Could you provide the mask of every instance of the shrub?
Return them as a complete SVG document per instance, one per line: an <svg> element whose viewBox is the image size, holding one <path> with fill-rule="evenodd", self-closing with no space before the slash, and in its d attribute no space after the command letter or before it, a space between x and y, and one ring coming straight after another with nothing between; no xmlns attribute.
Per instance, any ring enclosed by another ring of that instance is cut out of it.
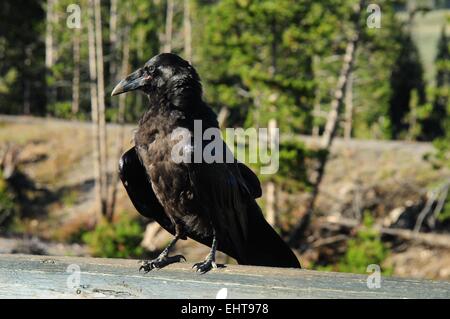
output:
<svg viewBox="0 0 450 319"><path fill-rule="evenodd" d="M342 272L361 273L366 273L367 266L371 264L376 264L381 266L389 254L389 250L381 240L381 236L379 232L373 229L374 220L372 216L366 213L364 217L363 226L357 233L356 237L348 241L348 247L346 252L338 264L338 270ZM391 267L383 270L384 275L388 275L392 273Z"/></svg>
<svg viewBox="0 0 450 319"><path fill-rule="evenodd" d="M55 117L65 119L77 119L83 121L89 118L89 114L85 112L81 111L75 114L72 113L72 106L71 101L65 101L63 102L57 102L48 106L48 114L50 114Z"/></svg>
<svg viewBox="0 0 450 319"><path fill-rule="evenodd" d="M448 196L445 202L441 212L438 216L439 221L441 222L445 222L450 221L450 200Z"/></svg>
<svg viewBox="0 0 450 319"><path fill-rule="evenodd" d="M49 106L49 113L59 118L70 119L72 116L71 107L71 103L69 102L58 102Z"/></svg>
<svg viewBox="0 0 450 319"><path fill-rule="evenodd" d="M105 220L100 221L93 231L83 234L82 239L90 248L92 255L99 257L125 258L134 257L138 257L143 254L143 248L139 245L143 237L143 229L137 220L133 219L127 214L121 214L116 222L110 223Z"/></svg>

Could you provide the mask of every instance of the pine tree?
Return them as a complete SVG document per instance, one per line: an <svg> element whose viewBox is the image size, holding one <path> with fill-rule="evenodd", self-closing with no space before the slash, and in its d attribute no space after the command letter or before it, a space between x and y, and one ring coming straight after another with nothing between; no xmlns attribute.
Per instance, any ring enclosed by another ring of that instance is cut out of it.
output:
<svg viewBox="0 0 450 319"><path fill-rule="evenodd" d="M410 105L413 90L417 90L419 105L425 104L425 85L423 79L423 70L419 55L418 50L409 33L401 35L401 49L393 69L390 81L392 92L389 104L389 110L391 137L395 139L404 137L407 131L409 126L405 117L410 111Z"/></svg>
<svg viewBox="0 0 450 319"><path fill-rule="evenodd" d="M231 123L250 125L258 127L266 126L270 118L277 118L281 131L310 132L312 128L312 118L316 81L312 67L313 55L330 55L337 50L344 50L339 43L345 23L348 19L350 1L306 1L282 0L248 1L224 0L202 9L202 40L200 44L200 71L203 75L208 99L218 111L223 106L230 108L230 119Z"/></svg>
<svg viewBox="0 0 450 319"><path fill-rule="evenodd" d="M433 99L430 105L431 110L427 111L426 118L423 120L422 127L423 134L421 139L428 140L432 140L439 137L443 137L445 134L445 128L446 122L450 113L449 103L450 103L449 95L450 89L450 41L444 25L442 29L438 45L438 51L435 62L437 73L436 72L435 86L432 91Z"/></svg>

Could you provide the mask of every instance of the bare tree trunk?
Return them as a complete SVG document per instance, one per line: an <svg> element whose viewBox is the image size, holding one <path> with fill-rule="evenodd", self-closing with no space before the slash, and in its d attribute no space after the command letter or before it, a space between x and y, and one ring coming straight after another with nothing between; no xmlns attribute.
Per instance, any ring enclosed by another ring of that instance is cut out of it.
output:
<svg viewBox="0 0 450 319"><path fill-rule="evenodd" d="M46 9L46 23L45 46L45 64L47 81L46 92L46 101L47 105L54 103L54 89L48 86L48 77L50 77L52 73L51 70L54 65L55 60L54 47L53 28L55 20L54 8L57 0L47 0Z"/></svg>
<svg viewBox="0 0 450 319"><path fill-rule="evenodd" d="M273 227L275 226L276 222L276 211L275 207L276 197L276 191L274 182L271 181L266 183L266 219L269 224Z"/></svg>
<svg viewBox="0 0 450 319"><path fill-rule="evenodd" d="M100 177L102 186L101 191L102 199L102 213L105 217L107 214L107 206L108 198L107 187L108 183L107 178L107 167L108 163L107 158L107 143L106 130L105 107L104 70L102 35L101 8L100 0L94 0L95 22L95 34L97 69L98 102L98 107L99 137L100 152L101 166L101 173Z"/></svg>
<svg viewBox="0 0 450 319"><path fill-rule="evenodd" d="M46 68L48 68L52 67L54 62L53 55L53 20L54 22L53 13L55 1L56 0L47 0L46 15L46 24L45 47L45 64Z"/></svg>
<svg viewBox="0 0 450 319"><path fill-rule="evenodd" d="M221 108L217 117L218 125L219 123L219 128L223 129L226 123L227 118L229 114L229 111L227 107L225 106L221 107Z"/></svg>
<svg viewBox="0 0 450 319"><path fill-rule="evenodd" d="M374 230L386 235L395 236L400 238L404 240L408 240L427 245L448 248L450 248L450 236L445 234L426 233L420 232L415 232L414 230L394 228L386 228L379 225L374 225L373 228ZM333 216L326 217L320 218L320 223L321 227L325 228L329 228L330 226L334 229L338 226L346 228L352 228L361 227L360 222L356 220L352 219L345 218Z"/></svg>
<svg viewBox="0 0 450 319"><path fill-rule="evenodd" d="M271 181L266 183L266 219L270 226L275 227L277 223L276 202L276 190L275 183Z"/></svg>
<svg viewBox="0 0 450 319"><path fill-rule="evenodd" d="M190 0L184 0L184 15L183 19L184 25L184 49L185 59L189 61L190 62L192 62L192 28L191 21L190 4Z"/></svg>
<svg viewBox="0 0 450 319"><path fill-rule="evenodd" d="M417 106L415 105L411 105L410 107L409 125L408 132L406 140L410 141L414 141L416 136L417 126Z"/></svg>
<svg viewBox="0 0 450 319"><path fill-rule="evenodd" d="M408 131L406 135L406 140L413 141L415 138L418 132L418 116L417 111L419 102L419 98L417 90L412 90L409 105L410 111L407 117L408 121Z"/></svg>
<svg viewBox="0 0 450 319"><path fill-rule="evenodd" d="M253 100L255 108L253 116L254 124L256 129L259 129L260 125L261 111L262 108L261 95L259 92L255 92L254 97L253 95Z"/></svg>
<svg viewBox="0 0 450 319"><path fill-rule="evenodd" d="M277 204L276 195L276 184L272 181L268 181L266 187L266 219L269 224L273 227L277 226L277 212L276 202ZM271 119L268 124L269 142L270 145L273 145L273 141L276 139L275 135L275 130L277 125L275 119Z"/></svg>
<svg viewBox="0 0 450 319"><path fill-rule="evenodd" d="M166 24L165 29L164 50L162 51L167 52L171 52L172 48L172 39L173 25L174 5L174 1L172 0L167 0Z"/></svg>
<svg viewBox="0 0 450 319"><path fill-rule="evenodd" d="M332 141L335 136L338 125L341 106L345 97L345 88L347 84L352 66L354 58L356 48L359 38L359 32L357 32L353 39L348 43L344 57L344 60L334 96L334 98L331 103L331 108L328 114L327 122L325 128L324 132L322 137L321 144L324 149L329 149Z"/></svg>
<svg viewBox="0 0 450 319"><path fill-rule="evenodd" d="M314 123L312 131L312 136L317 137L318 137L320 132L318 123L317 122L316 118L320 116L321 111L320 98L319 90L317 88L315 91L314 105L313 110Z"/></svg>
<svg viewBox="0 0 450 319"><path fill-rule="evenodd" d="M99 131L98 101L97 84L97 78L96 53L95 44L94 15L93 0L90 0L88 8L88 29L89 63L90 86L91 108L92 125L93 135L93 149L95 180L96 204L97 222L102 219L102 214L103 206L101 190L101 161L100 154Z"/></svg>
<svg viewBox="0 0 450 319"><path fill-rule="evenodd" d="M266 219L269 224L274 228L277 224L277 209L276 205L277 201L276 196L276 184L272 181L268 181L266 185ZM271 44L271 64L269 70L270 77L274 79L277 69L277 27L276 21L274 18L271 22L271 32L273 36L273 40ZM268 144L272 147L276 138L275 134L275 130L277 126L277 121L274 119L270 119L268 122ZM272 104L269 111L275 111ZM267 99L273 103L271 96Z"/></svg>
<svg viewBox="0 0 450 319"><path fill-rule="evenodd" d="M30 82L27 80L25 80L24 83L24 104L23 113L27 115L28 115L31 113L31 109L30 90Z"/></svg>
<svg viewBox="0 0 450 319"><path fill-rule="evenodd" d="M313 121L312 136L317 137L319 136L320 131L317 119L319 116L321 109L320 101L321 103L320 91L318 85L316 85L314 97L313 114ZM317 76L318 71L319 67L320 59L321 58L314 54L313 59L313 69L316 76Z"/></svg>
<svg viewBox="0 0 450 319"><path fill-rule="evenodd" d="M23 107L23 113L27 115L31 113L31 87L30 81L25 75L23 94L24 99L23 102L24 102ZM32 50L30 46L27 46L25 50L25 55L24 64L27 69L31 66L32 56Z"/></svg>
<svg viewBox="0 0 450 319"><path fill-rule="evenodd" d="M73 71L72 94L72 106L71 110L73 115L77 114L79 112L80 98L79 100L80 88L80 29L76 28L74 31L73 44L73 55L74 67Z"/></svg>
<svg viewBox="0 0 450 319"><path fill-rule="evenodd" d="M345 88L348 81L355 58L355 54L361 31L360 20L362 9L364 6L365 0L361 0L355 7L355 34L349 42L347 46L334 96L334 98L331 103L331 108L328 115L327 121L321 142L322 149L327 151L320 159L316 178L310 200L308 204L306 214L300 220L290 235L289 242L290 245L296 245L308 227L313 213L321 182L322 181L331 145L336 133L339 120L339 115L345 96Z"/></svg>
<svg viewBox="0 0 450 319"><path fill-rule="evenodd" d="M353 79L352 72L349 73L349 78L346 87L345 108L345 118L344 135L345 139L350 139L352 135L353 109Z"/></svg>
<svg viewBox="0 0 450 319"><path fill-rule="evenodd" d="M118 115L117 120L120 125L119 133L117 140L117 158L121 157L123 150L123 143L125 132L124 127L124 123L126 103L126 94L119 95L119 104ZM129 28L125 28L123 39L122 43L123 43L122 70L120 75L124 78L129 72L129 53L130 49L128 35L129 37ZM119 176L115 171L111 185L112 189L110 199L110 205L108 211L108 219L111 220L113 219L115 209L117 194L117 188Z"/></svg>
<svg viewBox="0 0 450 319"><path fill-rule="evenodd" d="M111 0L110 5L109 37L110 47L110 58L109 67L110 79L113 84L117 79L117 61L118 56L117 48L118 50L117 39L117 34L118 12L118 0Z"/></svg>
<svg viewBox="0 0 450 319"><path fill-rule="evenodd" d="M119 63L120 59L120 50L122 46L121 41L123 37L118 29L120 27L119 24L122 26L122 20L124 20L124 25L128 25L127 24L128 17L130 13L129 8L129 2L125 3L121 2L122 6L120 11L122 14L120 16L118 7L119 3L119 0L111 0L110 3L109 35L109 79L110 83L117 83L121 74L119 73L121 72ZM110 108L115 109L118 105L118 99L110 99ZM107 215L112 217L111 207L115 204L111 202L116 199L109 198L110 203L108 203L109 206ZM119 101L123 98L119 97ZM113 175L115 171L114 169Z"/></svg>
<svg viewBox="0 0 450 319"><path fill-rule="evenodd" d="M5 143L0 149L0 170L2 173L1 177L5 180L11 178L16 171L19 163L19 156L21 151L17 144L10 143Z"/></svg>

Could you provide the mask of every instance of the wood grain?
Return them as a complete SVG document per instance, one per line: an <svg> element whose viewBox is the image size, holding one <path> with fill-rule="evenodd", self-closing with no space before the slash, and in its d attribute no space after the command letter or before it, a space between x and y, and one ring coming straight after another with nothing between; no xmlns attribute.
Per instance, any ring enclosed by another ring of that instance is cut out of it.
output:
<svg viewBox="0 0 450 319"><path fill-rule="evenodd" d="M0 255L0 298L191 298L215 298L218 291L222 288L228 288L228 298L450 298L450 283L392 278L382 278L381 287L377 289L368 289L367 284L367 276L361 275L303 270L230 265L203 275L195 273L187 263L172 265L163 269L145 274L138 272L139 262L134 260L20 255ZM73 273L66 271L70 265L81 270L79 286L72 287L66 283Z"/></svg>

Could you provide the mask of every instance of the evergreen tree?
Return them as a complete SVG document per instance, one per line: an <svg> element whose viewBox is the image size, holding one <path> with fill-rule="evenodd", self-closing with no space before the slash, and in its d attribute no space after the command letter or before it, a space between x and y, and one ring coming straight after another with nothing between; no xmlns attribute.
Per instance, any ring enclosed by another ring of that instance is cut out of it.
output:
<svg viewBox="0 0 450 319"><path fill-rule="evenodd" d="M23 113L25 105L31 111L37 114L43 114L45 110L44 65L44 47L41 35L43 29L44 13L42 6L42 1L0 1L0 109L2 113Z"/></svg>
<svg viewBox="0 0 450 319"><path fill-rule="evenodd" d="M402 45L399 40L402 31L401 25L396 16L391 1L380 1L379 4L383 9L382 13L381 28L363 28L362 41L357 52L356 63L354 72L353 97L354 97L353 136L357 138L374 139L389 139L391 135L390 132L391 120L389 114L389 103L393 90L390 83L390 78Z"/></svg>
<svg viewBox="0 0 450 319"><path fill-rule="evenodd" d="M392 94L389 103L389 112L391 137L395 139L404 137L409 127L406 117L410 111L410 107L412 92L416 89L419 101L418 104L421 105L425 103L425 85L423 79L423 70L419 55L418 50L412 39L410 34L406 33L400 35L401 48L399 54L393 67L390 83L392 90Z"/></svg>
<svg viewBox="0 0 450 319"><path fill-rule="evenodd" d="M438 137L441 137L445 135L445 122L448 121L448 116L450 112L449 105L450 79L450 42L444 26L442 29L440 38L438 44L438 52L435 61L437 73L436 72L435 87L432 91L433 97L431 108L427 113L427 117L423 120L422 127L423 132L422 139L427 140L432 140Z"/></svg>
<svg viewBox="0 0 450 319"><path fill-rule="evenodd" d="M343 50L341 41L350 10L346 2L329 0L320 2L314 1L274 0L254 1L224 0L203 8L204 30L200 48L199 67L204 78L208 100L218 109L223 106L231 108L231 123L251 125L256 127L265 126L270 118L278 119L281 130L309 133L312 127L312 112L316 82L312 65L313 55L330 55L337 50Z"/></svg>

